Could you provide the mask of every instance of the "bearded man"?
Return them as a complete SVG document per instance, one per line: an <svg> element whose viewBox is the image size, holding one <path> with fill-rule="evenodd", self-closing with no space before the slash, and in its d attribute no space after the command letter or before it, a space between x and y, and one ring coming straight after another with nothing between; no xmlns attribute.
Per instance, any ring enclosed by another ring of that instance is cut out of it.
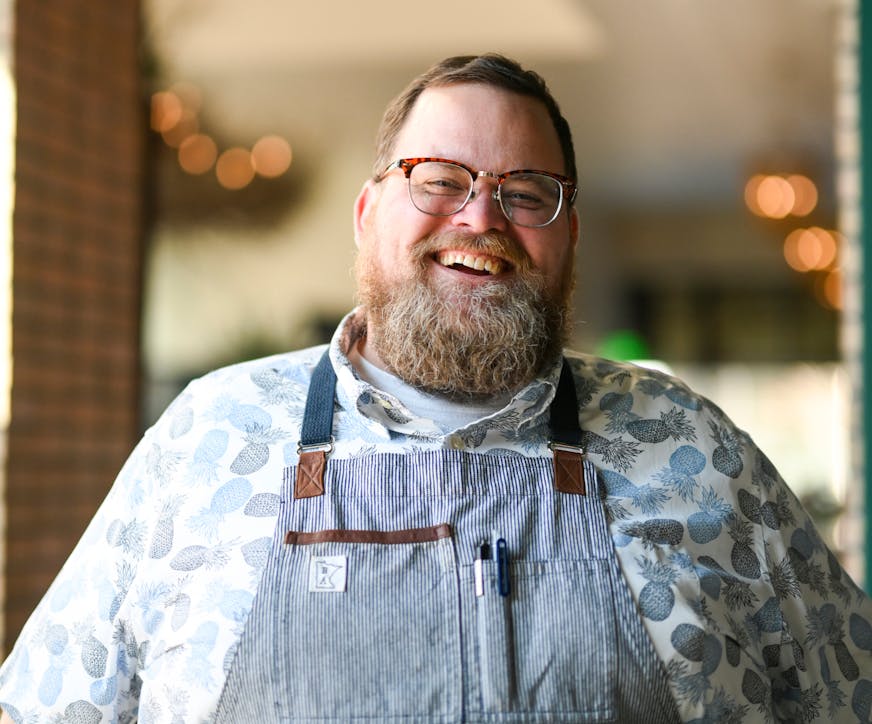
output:
<svg viewBox="0 0 872 724"><path fill-rule="evenodd" d="M0 700L6 720L286 722L311 721L663 722L868 720L872 703L872 606L819 539L807 515L764 455L711 404L668 375L563 351L567 337L578 226L576 166L569 127L541 77L500 55L450 57L417 79L390 105L380 129L376 163L354 206L360 306L345 318L330 345L224 368L192 383L145 436L0 672Z"/></svg>

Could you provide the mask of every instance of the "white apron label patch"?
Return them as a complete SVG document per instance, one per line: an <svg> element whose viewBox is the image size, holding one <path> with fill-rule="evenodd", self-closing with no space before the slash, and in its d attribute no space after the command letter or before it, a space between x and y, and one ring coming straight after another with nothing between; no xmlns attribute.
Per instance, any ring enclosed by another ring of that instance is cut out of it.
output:
<svg viewBox="0 0 872 724"><path fill-rule="evenodd" d="M310 557L309 576L309 592L342 592L346 591L347 567L347 556L336 555L338 556L314 556Z"/></svg>

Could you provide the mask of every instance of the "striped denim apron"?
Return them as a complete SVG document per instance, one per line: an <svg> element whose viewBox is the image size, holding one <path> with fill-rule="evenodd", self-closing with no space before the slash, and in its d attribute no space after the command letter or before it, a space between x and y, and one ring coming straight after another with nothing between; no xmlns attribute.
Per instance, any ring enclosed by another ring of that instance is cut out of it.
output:
<svg viewBox="0 0 872 724"><path fill-rule="evenodd" d="M355 720L429 722L679 722L665 673L619 570L607 527L596 470L587 461L573 492L561 492L552 460L442 450L412 454L381 454L328 462L320 491L300 497L299 467L286 474L273 548L222 692L215 722L347 722ZM333 388L312 381L306 417L332 410ZM562 405L578 428L574 386L567 368L551 411Z"/></svg>

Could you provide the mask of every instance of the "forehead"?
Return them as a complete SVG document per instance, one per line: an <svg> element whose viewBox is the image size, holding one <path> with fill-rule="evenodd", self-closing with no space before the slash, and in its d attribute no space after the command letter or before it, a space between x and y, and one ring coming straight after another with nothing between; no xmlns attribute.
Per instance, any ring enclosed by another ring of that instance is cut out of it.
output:
<svg viewBox="0 0 872 724"><path fill-rule="evenodd" d="M393 156L399 158L422 156L439 156L463 162L481 170L502 171L523 168L534 168L561 173L565 172L560 144L545 105L537 99L486 85L469 83L427 88L418 98L396 139Z"/></svg>

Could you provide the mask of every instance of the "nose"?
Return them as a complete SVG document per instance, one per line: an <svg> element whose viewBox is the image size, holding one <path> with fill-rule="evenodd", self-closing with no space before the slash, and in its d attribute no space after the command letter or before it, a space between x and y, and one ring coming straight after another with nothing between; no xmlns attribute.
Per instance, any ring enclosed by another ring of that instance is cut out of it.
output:
<svg viewBox="0 0 872 724"><path fill-rule="evenodd" d="M478 179L471 197L465 206L458 212L451 217L452 223L457 226L465 227L465 230L474 233L484 233L491 230L506 231L509 222L503 213L496 195L496 185Z"/></svg>

